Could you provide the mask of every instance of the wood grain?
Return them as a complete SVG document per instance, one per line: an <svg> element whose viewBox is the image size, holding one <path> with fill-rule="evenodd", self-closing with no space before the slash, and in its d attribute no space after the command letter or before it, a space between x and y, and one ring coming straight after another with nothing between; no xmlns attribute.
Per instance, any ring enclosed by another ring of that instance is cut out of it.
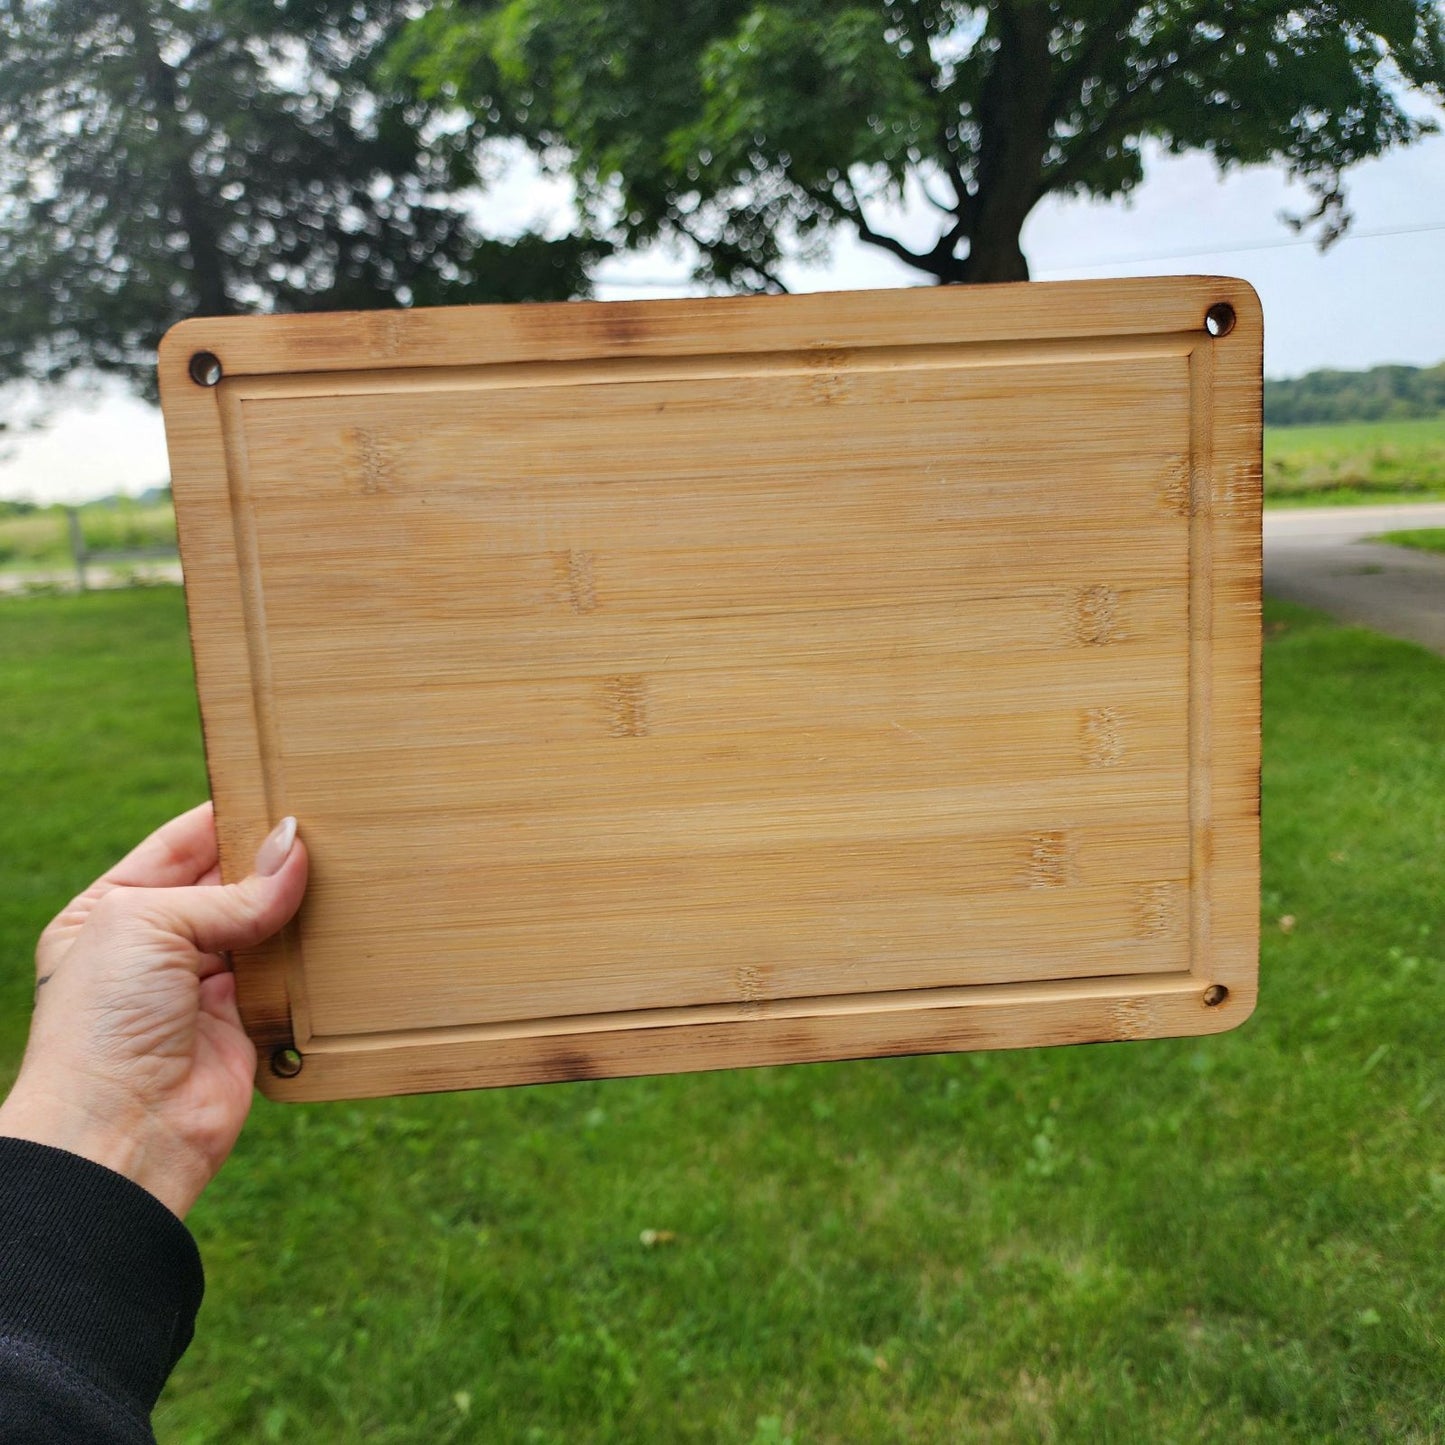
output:
<svg viewBox="0 0 1445 1445"><path fill-rule="evenodd" d="M1257 966L1261 314L1247 285L1218 277L1154 281L184 322L163 342L160 370L208 756L226 876L239 876L274 818L296 812L313 854L313 884L297 926L236 963L244 1016L261 1053L260 1086L277 1098L321 1098L860 1055L1210 1032L1239 1023L1253 1007ZM223 362L218 387L191 381L189 358L204 349ZM1234 330L1211 338L1203 316L1219 300L1236 308ZM305 1062L293 1079L271 1073L271 1052L294 1045Z"/></svg>

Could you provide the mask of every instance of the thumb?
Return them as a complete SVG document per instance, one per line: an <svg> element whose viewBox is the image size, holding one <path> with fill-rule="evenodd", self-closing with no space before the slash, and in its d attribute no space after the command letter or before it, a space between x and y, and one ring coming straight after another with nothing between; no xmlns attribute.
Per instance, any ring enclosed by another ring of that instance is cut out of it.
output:
<svg viewBox="0 0 1445 1445"><path fill-rule="evenodd" d="M309 864L306 847L298 838L295 818L287 818L271 833L258 852L254 872L235 884L146 890L155 913L179 934L189 938L202 953L221 953L251 948L280 931L298 910L306 886Z"/></svg>

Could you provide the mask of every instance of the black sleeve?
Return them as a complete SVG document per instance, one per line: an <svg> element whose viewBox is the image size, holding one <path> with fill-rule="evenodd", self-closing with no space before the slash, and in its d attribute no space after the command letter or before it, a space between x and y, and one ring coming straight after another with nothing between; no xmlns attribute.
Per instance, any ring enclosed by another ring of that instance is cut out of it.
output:
<svg viewBox="0 0 1445 1445"><path fill-rule="evenodd" d="M203 1290L201 1260L189 1231L166 1207L141 1187L108 1169L67 1152L26 1141L0 1137L0 1441L5 1445L127 1445L154 1442L149 1417L168 1375L190 1341Z"/></svg>

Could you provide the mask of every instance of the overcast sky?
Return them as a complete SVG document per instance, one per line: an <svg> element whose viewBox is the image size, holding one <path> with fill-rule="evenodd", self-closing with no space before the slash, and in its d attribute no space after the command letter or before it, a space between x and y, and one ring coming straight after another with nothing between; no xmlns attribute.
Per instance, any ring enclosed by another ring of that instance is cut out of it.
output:
<svg viewBox="0 0 1445 1445"><path fill-rule="evenodd" d="M1107 204L1048 200L1037 208L1025 228L1024 245L1036 280L1198 273L1233 275L1252 281L1264 301L1266 374L1293 375L1321 366L1356 368L1387 362L1431 364L1445 359L1445 135L1350 171L1347 185L1356 220L1354 232L1322 257L1311 245L1294 243L1278 214L1307 209L1307 198L1274 171L1254 168L1222 178L1204 156L1154 157L1132 202ZM137 492L168 479L163 430L158 411L111 393L88 406L59 409L45 430L10 443L0 462L0 497L75 501L118 491ZM795 290L854 289L918 284L918 277L885 253L840 237L828 264L784 273ZM688 294L681 260L653 253L607 264L597 295L613 300ZM528 220L559 217L566 204L561 189L519 169L488 203L487 212ZM936 235L922 205L888 218L900 239L930 244Z"/></svg>

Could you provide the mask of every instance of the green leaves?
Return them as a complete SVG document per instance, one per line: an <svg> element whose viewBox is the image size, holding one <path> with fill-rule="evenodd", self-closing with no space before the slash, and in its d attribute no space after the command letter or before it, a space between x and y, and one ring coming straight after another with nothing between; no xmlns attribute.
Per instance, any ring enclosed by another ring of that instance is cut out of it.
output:
<svg viewBox="0 0 1445 1445"><path fill-rule="evenodd" d="M736 290L779 290L784 257L820 257L840 227L939 282L1026 276L1018 238L1031 208L1052 192L1118 196L1140 182L1145 141L1212 154L1221 166L1275 163L1311 186L1319 206L1299 223L1327 242L1350 221L1340 176L1355 163L1424 134L1417 96L1445 99L1445 12L1435 0L1339 0L1293 7L1217 0L1042 0L1029 4L940 0L452 0L415 14L398 0L0 0L0 378L58 376L80 365L122 372L148 386L155 341L172 321L200 312L318 309L570 296L586 292L589 267L614 249L678 242L692 252L701 281ZM544 169L574 180L581 222L572 239L490 237L476 218L487 156L504 139L526 144ZM879 216L908 186L934 205L936 232L920 244L887 233Z"/></svg>
<svg viewBox="0 0 1445 1445"><path fill-rule="evenodd" d="M1337 181L1342 169L1423 133L1399 83L1440 99L1445 80L1442 10L1433 0L1362 0L1295 7L1174 0L1144 6L1110 0L967 4L951 0L702 0L681 7L658 0L487 0L432 10L404 38L404 65L432 97L451 96L473 107L489 134L520 137L548 164L571 172L593 233L626 247L673 239L696 247L700 278L739 288L776 289L778 260L822 243L841 224L939 281L1014 275L1018 233L1031 207L1052 191L1118 196L1142 179L1142 143L1153 138L1174 151L1205 149L1223 166L1276 162L1317 187L1323 240L1349 221ZM896 198L907 181L916 182L937 208L938 243L914 250L874 228L879 200Z"/></svg>
<svg viewBox="0 0 1445 1445"><path fill-rule="evenodd" d="M679 172L698 161L720 181L743 182L772 165L781 165L803 191L827 192L840 173L852 166L880 167L897 186L929 145L930 98L901 60L896 43L885 33L875 9L856 6L815 14L798 14L792 5L755 8L733 34L714 41L700 54L698 70L703 102L699 119L670 136L669 159Z"/></svg>
<svg viewBox="0 0 1445 1445"><path fill-rule="evenodd" d="M587 267L609 249L605 242L526 235L508 241L486 236L470 205L477 177L472 127L440 124L411 81L382 63L397 39L404 7L389 0L2 0L8 40L0 56L0 377L56 377L78 366L117 371L150 388L156 342L167 326L187 315L571 297L587 290ZM474 53L459 46L450 55L458 64Z"/></svg>

